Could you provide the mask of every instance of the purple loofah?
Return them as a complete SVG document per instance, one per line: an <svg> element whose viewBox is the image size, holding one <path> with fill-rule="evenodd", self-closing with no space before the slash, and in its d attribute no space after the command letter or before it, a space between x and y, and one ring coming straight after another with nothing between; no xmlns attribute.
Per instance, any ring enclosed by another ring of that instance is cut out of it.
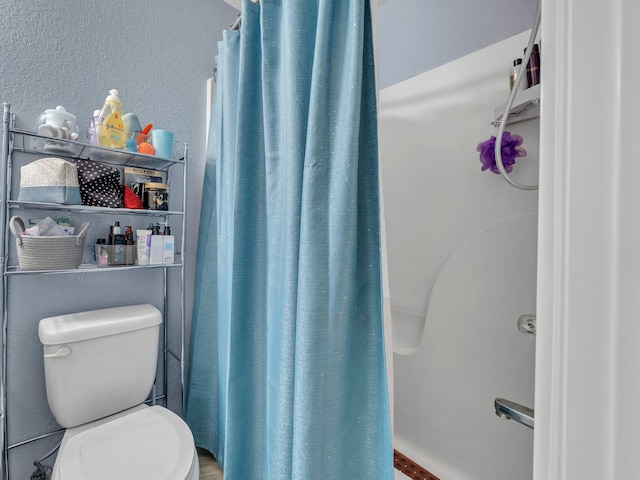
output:
<svg viewBox="0 0 640 480"><path fill-rule="evenodd" d="M512 135L509 131L504 131L502 138L502 161L506 172L511 173L516 157L521 157L527 154L526 150L520 147L523 142L523 138L516 134ZM477 145L477 151L480 152L480 160L482 164L482 171L489 169L496 174L500 173L496 164L495 157L495 147L496 137L491 135L491 138Z"/></svg>

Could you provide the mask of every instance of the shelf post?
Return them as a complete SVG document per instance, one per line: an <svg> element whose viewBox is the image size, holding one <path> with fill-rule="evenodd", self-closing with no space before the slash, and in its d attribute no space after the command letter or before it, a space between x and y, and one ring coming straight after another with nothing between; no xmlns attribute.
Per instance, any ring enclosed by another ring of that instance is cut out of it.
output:
<svg viewBox="0 0 640 480"><path fill-rule="evenodd" d="M6 346L7 332L7 288L5 275L7 258L3 252L0 256L0 263L2 267L2 273L0 282L2 282L2 322L0 334L1 355L0 376L0 441L1 451L0 472L2 480L8 480L8 440L6 410L7 398L6 384L7 378L7 350ZM7 236L8 236L6 219L7 215L8 170L10 123L10 104L4 102L3 107L2 167L0 171L0 176L2 188L2 202L0 210L0 227L1 243L4 252L8 252Z"/></svg>

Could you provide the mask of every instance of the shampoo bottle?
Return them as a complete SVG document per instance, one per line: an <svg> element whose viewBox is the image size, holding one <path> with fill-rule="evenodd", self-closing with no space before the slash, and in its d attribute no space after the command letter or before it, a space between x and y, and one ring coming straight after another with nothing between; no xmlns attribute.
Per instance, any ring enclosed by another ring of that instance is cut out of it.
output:
<svg viewBox="0 0 640 480"><path fill-rule="evenodd" d="M528 62L526 70L527 80L527 88L536 85L540 83L540 52L538 44L534 44L532 48L531 54ZM525 47L524 52L525 56L527 50Z"/></svg>
<svg viewBox="0 0 640 480"><path fill-rule="evenodd" d="M98 144L105 147L121 149L124 148L127 141L123 117L124 115L122 104L118 96L118 90L112 89L106 99L100 112L100 124L98 128Z"/></svg>

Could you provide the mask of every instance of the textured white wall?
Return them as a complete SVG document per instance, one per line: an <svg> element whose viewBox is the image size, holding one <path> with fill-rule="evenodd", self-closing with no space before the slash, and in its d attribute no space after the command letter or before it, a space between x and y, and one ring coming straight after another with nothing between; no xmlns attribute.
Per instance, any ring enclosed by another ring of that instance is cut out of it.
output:
<svg viewBox="0 0 640 480"><path fill-rule="evenodd" d="M42 109L63 105L77 116L83 127L87 124L94 109L99 109L110 88L118 88L126 111L137 113L142 121L175 131L178 142L188 142L190 147L188 190L188 251L187 288L189 312L192 298L195 249L204 159L206 79L212 76L217 44L223 29L235 20L236 11L221 0L191 0L172 2L163 0L91 2L76 0L61 2L38 0L23 2L0 0L0 101L11 103L19 127L31 129ZM9 328L12 341L9 346L9 443L13 444L57 428L48 410L44 390L41 349L37 336L37 322L42 317L66 312L147 301L162 306L162 297L157 293L161 283L159 276L138 271L131 274L95 274L14 278L9 285ZM12 449L10 454L11 478L28 478L33 470L32 461L49 450L58 437ZM176 388L177 371L171 372L171 385ZM172 194L181 195L180 189L172 189ZM172 273L173 286L179 279Z"/></svg>

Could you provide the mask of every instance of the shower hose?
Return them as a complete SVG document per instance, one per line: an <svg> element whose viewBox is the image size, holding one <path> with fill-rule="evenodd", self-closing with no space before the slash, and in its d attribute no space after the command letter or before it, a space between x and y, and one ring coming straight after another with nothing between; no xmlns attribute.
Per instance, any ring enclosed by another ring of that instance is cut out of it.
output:
<svg viewBox="0 0 640 480"><path fill-rule="evenodd" d="M515 81L511 90L510 95L506 104L504 113L499 124L498 133L496 137L495 148L495 160L499 171L508 183L517 188L524 190L534 190L538 188L538 185L528 185L522 184L510 178L504 167L501 154L503 134L514 100L530 57L537 33L539 28L541 16L541 0L538 0L537 8L534 23L524 57L523 61L519 68L516 81Z"/></svg>

